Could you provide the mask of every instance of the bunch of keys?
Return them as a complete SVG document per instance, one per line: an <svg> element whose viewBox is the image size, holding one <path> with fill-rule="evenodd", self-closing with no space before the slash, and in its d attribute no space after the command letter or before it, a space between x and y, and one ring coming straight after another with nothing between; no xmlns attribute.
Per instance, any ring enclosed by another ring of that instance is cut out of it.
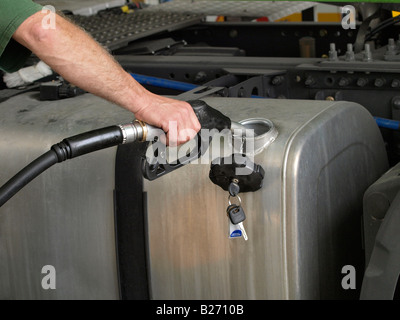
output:
<svg viewBox="0 0 400 320"><path fill-rule="evenodd" d="M239 191L239 187L237 182L233 181L229 187L228 207L226 211L229 218L229 227L230 225L229 236L230 238L239 237L243 234L243 238L247 241L248 237L246 232L244 228L243 222L246 218L244 211L241 205L241 199L238 195ZM231 197L235 197L239 200L239 204L231 204Z"/></svg>

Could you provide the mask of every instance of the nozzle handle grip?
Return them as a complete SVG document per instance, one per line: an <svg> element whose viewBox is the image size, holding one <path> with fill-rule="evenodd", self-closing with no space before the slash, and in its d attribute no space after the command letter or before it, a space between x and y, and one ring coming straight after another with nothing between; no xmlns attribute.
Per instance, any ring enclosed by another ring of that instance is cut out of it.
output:
<svg viewBox="0 0 400 320"><path fill-rule="evenodd" d="M167 162L159 163L156 158L150 159L142 158L142 171L145 178L149 180L154 180L187 164L194 160L199 158L204 154L208 147L213 135L215 132L211 131L207 138L202 137L200 131L197 135L196 140L196 149L192 149L196 152L190 152L190 155L178 160L175 164L170 164ZM220 131L231 128L231 120L220 112L213 108L203 101L198 100L187 101L192 107L201 125L201 129L210 129L208 130L216 129Z"/></svg>
<svg viewBox="0 0 400 320"><path fill-rule="evenodd" d="M215 109L210 106L205 102L201 100L192 100L187 102L192 106L193 110L197 117L201 125L201 129L216 129L221 132L223 129L231 129L231 120L226 116L219 111Z"/></svg>

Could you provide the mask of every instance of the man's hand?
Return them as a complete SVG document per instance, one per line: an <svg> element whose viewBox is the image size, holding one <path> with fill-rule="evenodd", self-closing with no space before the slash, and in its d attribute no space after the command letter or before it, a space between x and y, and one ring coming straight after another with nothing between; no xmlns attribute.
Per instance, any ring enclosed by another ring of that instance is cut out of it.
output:
<svg viewBox="0 0 400 320"><path fill-rule="evenodd" d="M69 21L58 15L56 17L54 29L44 29L41 22L47 13L37 12L22 23L13 35L14 39L29 49L66 80L84 90L108 100L133 112L136 118L163 129L167 134L167 141L172 145L184 143L192 138L200 129L200 124L192 109L188 103L174 100L156 95L148 91L133 79L114 59L110 54L106 51L89 35ZM177 135L172 134L169 124L172 120L177 122Z"/></svg>
<svg viewBox="0 0 400 320"><path fill-rule="evenodd" d="M195 137L196 134L201 128L200 124L191 106L186 102L176 100L152 94L146 98L148 98L148 103L146 103L134 113L136 118L150 124L160 128L167 133L167 144L171 146L175 146L186 142Z"/></svg>

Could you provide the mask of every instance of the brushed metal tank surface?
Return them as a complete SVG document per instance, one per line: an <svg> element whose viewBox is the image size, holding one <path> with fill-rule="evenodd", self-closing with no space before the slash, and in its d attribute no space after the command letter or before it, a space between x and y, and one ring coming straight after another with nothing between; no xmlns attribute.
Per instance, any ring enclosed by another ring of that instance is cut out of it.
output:
<svg viewBox="0 0 400 320"><path fill-rule="evenodd" d="M314 299L336 297L348 294L340 288L341 268L344 264L353 264L353 253L358 251L361 244L358 236L364 191L386 171L388 166L384 144L373 117L360 105L347 102L307 101L263 99L207 98L206 102L236 121L252 118L264 118L272 121L278 132L277 139L253 159L265 169L264 185L258 192L240 194L247 218L244 223L249 239L228 239L228 223L226 212L228 194L208 179L209 165L194 164L185 166L155 181L146 181L148 249L151 297L155 299ZM116 148L110 148L58 164L46 171L23 189L0 209L0 299L116 299L120 297L117 270L113 198ZM56 102L40 102L34 93L25 93L0 104L0 186L27 164L64 138L93 129L130 121L133 114L89 94ZM54 266L57 273L56 290L44 290L40 284L44 276L40 271L45 264Z"/></svg>
<svg viewBox="0 0 400 320"><path fill-rule="evenodd" d="M341 288L341 268L348 264L356 264L354 253L362 257L360 236L363 193L388 167L384 145L379 130L370 114L362 106L347 102L206 98L205 101L236 121L251 118L265 118L272 121L279 133L275 141L263 152L255 156L255 163L262 165L265 171L263 188L255 192L240 194L247 219L243 222L249 239L228 239L228 222L226 214L228 194L208 179L209 165L190 164L157 180L145 182L145 189L148 193L148 218L149 248L152 298L157 299L314 299L345 298L349 293ZM361 265L357 271L362 274L363 270Z"/></svg>
<svg viewBox="0 0 400 320"><path fill-rule="evenodd" d="M0 299L119 299L115 245L113 192L114 186L115 147L70 160L52 167L34 180L0 208ZM39 101L34 93L19 95L0 104L0 185L4 183L25 166L64 138L93 129L128 122L133 118L132 114L101 99L88 94L76 98L52 102ZM41 283L46 274L41 273L42 267L48 265L54 266L56 273L56 290L43 290Z"/></svg>

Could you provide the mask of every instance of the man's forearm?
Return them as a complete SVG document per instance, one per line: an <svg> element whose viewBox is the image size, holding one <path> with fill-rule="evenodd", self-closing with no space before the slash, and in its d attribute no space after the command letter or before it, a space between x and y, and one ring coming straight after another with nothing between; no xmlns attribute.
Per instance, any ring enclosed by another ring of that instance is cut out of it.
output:
<svg viewBox="0 0 400 320"><path fill-rule="evenodd" d="M170 144L183 143L194 137L200 129L200 124L190 105L185 102L171 99L153 94L139 84L114 60L112 56L87 34L79 28L60 16L56 16L56 24L54 29L43 28L42 23L45 13L38 12L23 22L13 35L14 39L29 49L65 79L75 85L89 92L113 102L133 112L136 118L161 128L167 133L167 139ZM170 137L170 122L176 122L178 127L178 136Z"/></svg>
<svg viewBox="0 0 400 320"><path fill-rule="evenodd" d="M62 75L66 80L83 89L122 106L135 113L140 107L148 92L141 86L127 73L122 68L107 51L102 48L88 35L82 30L57 14L55 29L46 29L42 28L43 13L38 12L24 22L24 30L29 30L29 32L15 32L14 38L35 53L42 60L52 67L54 71Z"/></svg>

